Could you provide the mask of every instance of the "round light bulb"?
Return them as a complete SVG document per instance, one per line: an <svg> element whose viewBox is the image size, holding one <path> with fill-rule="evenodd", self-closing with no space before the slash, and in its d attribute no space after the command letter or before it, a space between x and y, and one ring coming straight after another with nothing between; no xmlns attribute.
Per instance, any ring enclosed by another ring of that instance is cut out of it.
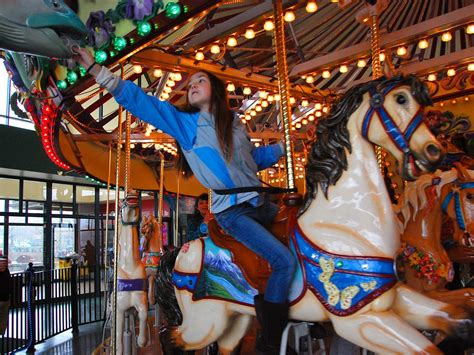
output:
<svg viewBox="0 0 474 355"><path fill-rule="evenodd" d="M316 1L308 1L306 7L306 11L309 13L313 13L317 11L318 9L318 7Z"/></svg>
<svg viewBox="0 0 474 355"><path fill-rule="evenodd" d="M441 39L443 42L447 42L451 40L452 38L452 36L450 32L449 31L442 33Z"/></svg>
<svg viewBox="0 0 474 355"><path fill-rule="evenodd" d="M270 102L270 103L274 101L274 96L272 95L268 95L267 98L268 102Z"/></svg>
<svg viewBox="0 0 474 355"><path fill-rule="evenodd" d="M314 83L314 77L312 75L308 75L305 80L307 84L308 83L309 84Z"/></svg>
<svg viewBox="0 0 474 355"><path fill-rule="evenodd" d="M315 120L315 116L311 114L311 115L308 116L308 121L313 122Z"/></svg>
<svg viewBox="0 0 474 355"><path fill-rule="evenodd" d="M171 93L172 92L172 88L168 86L165 86L163 89L163 91L167 93Z"/></svg>
<svg viewBox="0 0 474 355"><path fill-rule="evenodd" d="M235 85L232 83L228 83L227 87L227 91L231 92L235 91Z"/></svg>
<svg viewBox="0 0 474 355"><path fill-rule="evenodd" d="M255 37L255 31L251 28L247 28L244 35L246 39L251 39Z"/></svg>
<svg viewBox="0 0 474 355"><path fill-rule="evenodd" d="M231 47L233 47L237 46L237 41L236 37L232 36L228 37L227 41L227 45Z"/></svg>
<svg viewBox="0 0 474 355"><path fill-rule="evenodd" d="M360 69L361 68L365 67L367 63L365 59L359 59L357 63L357 65Z"/></svg>
<svg viewBox="0 0 474 355"><path fill-rule="evenodd" d="M326 79L330 77L331 76L331 72L329 70L325 70L324 72L323 70L322 77Z"/></svg>
<svg viewBox="0 0 474 355"><path fill-rule="evenodd" d="M432 81L430 82L436 81L437 77L436 74L429 74L427 79L429 80L427 81Z"/></svg>
<svg viewBox="0 0 474 355"><path fill-rule="evenodd" d="M216 54L220 53L220 48L218 44L213 44L210 49L210 52L214 54Z"/></svg>
<svg viewBox="0 0 474 355"><path fill-rule="evenodd" d="M251 110L250 112L250 116L256 116L257 112L255 110Z"/></svg>
<svg viewBox="0 0 474 355"><path fill-rule="evenodd" d="M466 33L469 34L474 34L474 24L469 24L466 28Z"/></svg>
<svg viewBox="0 0 474 355"><path fill-rule="evenodd" d="M294 97L290 97L289 100L290 104L295 104L296 103L296 99Z"/></svg>
<svg viewBox="0 0 474 355"><path fill-rule="evenodd" d="M384 53L380 53L379 55L379 59L382 63L383 60L384 62L386 57Z"/></svg>
<svg viewBox="0 0 474 355"><path fill-rule="evenodd" d="M305 99L303 99L301 103L301 106L306 107L310 106L309 105L309 101Z"/></svg>
<svg viewBox="0 0 474 355"><path fill-rule="evenodd" d="M141 65L137 64L135 65L133 65L133 72L137 74L138 74L142 73L142 69L143 70Z"/></svg>
<svg viewBox="0 0 474 355"><path fill-rule="evenodd" d="M260 91L259 94L259 98L265 99L268 95L268 93L264 91Z"/></svg>
<svg viewBox="0 0 474 355"><path fill-rule="evenodd" d="M181 73L172 73L174 74L173 76L173 80L176 81L180 81L182 80L182 76Z"/></svg>
<svg viewBox="0 0 474 355"><path fill-rule="evenodd" d="M169 99L170 95L167 93L163 92L161 95L161 97L164 101L165 100Z"/></svg>
<svg viewBox="0 0 474 355"><path fill-rule="evenodd" d="M204 53L201 51L197 51L195 55L195 59L199 61L204 60Z"/></svg>
<svg viewBox="0 0 474 355"><path fill-rule="evenodd" d="M267 108L269 104L268 101L264 100L261 102L261 106L265 108L266 106Z"/></svg>
<svg viewBox="0 0 474 355"><path fill-rule="evenodd" d="M260 105L256 105L255 107L255 111L260 112L262 111L262 106Z"/></svg>
<svg viewBox="0 0 474 355"><path fill-rule="evenodd" d="M468 71L474 71L474 63L472 63L468 64L468 68L467 66Z"/></svg>
<svg viewBox="0 0 474 355"><path fill-rule="evenodd" d="M154 69L153 73L154 77L158 78L162 76L163 76L163 71L160 69Z"/></svg>
<svg viewBox="0 0 474 355"><path fill-rule="evenodd" d="M315 106L316 111L317 110L321 110L322 106L322 104L320 103L316 103Z"/></svg>
<svg viewBox="0 0 474 355"><path fill-rule="evenodd" d="M349 70L348 69L347 65L341 65L339 69L339 70L341 73L345 73Z"/></svg>
<svg viewBox="0 0 474 355"><path fill-rule="evenodd" d="M418 42L418 47L421 49L425 49L429 47L429 43L428 40L424 39L423 39Z"/></svg>
<svg viewBox="0 0 474 355"><path fill-rule="evenodd" d="M315 114L315 116L319 118L319 117L323 116L322 115L321 111L316 111Z"/></svg>
<svg viewBox="0 0 474 355"><path fill-rule="evenodd" d="M274 97L275 102L276 101L280 101L281 99L281 95L279 94L275 94Z"/></svg>
<svg viewBox="0 0 474 355"><path fill-rule="evenodd" d="M275 27L274 22L271 20L267 20L265 21L263 26L264 30L268 31L272 31Z"/></svg>
<svg viewBox="0 0 474 355"><path fill-rule="evenodd" d="M244 87L243 92L244 95L250 95L251 93L251 88L249 87Z"/></svg>
<svg viewBox="0 0 474 355"><path fill-rule="evenodd" d="M300 122L298 122L295 124L295 128L297 129L300 129L302 126Z"/></svg>
<svg viewBox="0 0 474 355"><path fill-rule="evenodd" d="M451 77L455 75L456 73L455 69L451 68L452 69L448 69L447 74L447 75Z"/></svg>
<svg viewBox="0 0 474 355"><path fill-rule="evenodd" d="M171 79L168 79L167 83L165 84L168 85L169 87L173 87L177 84Z"/></svg>
<svg viewBox="0 0 474 355"><path fill-rule="evenodd" d="M327 113L329 109L327 108L329 107L325 106L322 108L322 112L325 113Z"/></svg>
<svg viewBox="0 0 474 355"><path fill-rule="evenodd" d="M406 55L407 51L407 50L405 46L400 46L397 48L397 52L396 52L398 56L402 56Z"/></svg>
<svg viewBox="0 0 474 355"><path fill-rule="evenodd" d="M245 120L249 121L250 119L251 121L252 116L250 114L246 114L245 116Z"/></svg>
<svg viewBox="0 0 474 355"><path fill-rule="evenodd" d="M286 13L285 11L284 17L284 21L289 22L291 22L295 20L295 15L293 11L287 11Z"/></svg>

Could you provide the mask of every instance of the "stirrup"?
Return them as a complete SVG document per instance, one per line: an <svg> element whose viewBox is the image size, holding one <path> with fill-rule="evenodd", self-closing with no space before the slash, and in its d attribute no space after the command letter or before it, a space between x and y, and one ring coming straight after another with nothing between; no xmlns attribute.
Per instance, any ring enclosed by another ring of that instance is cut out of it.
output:
<svg viewBox="0 0 474 355"><path fill-rule="evenodd" d="M297 354L304 353L309 354L313 354L312 343L312 339L310 329L312 323L306 322L289 322L283 331L282 336L280 350L280 355L285 355L288 343L290 336L290 330L293 330L293 335L292 339L294 343L292 347L296 352ZM323 339L322 338L318 338L319 349L317 353L321 355L327 355Z"/></svg>

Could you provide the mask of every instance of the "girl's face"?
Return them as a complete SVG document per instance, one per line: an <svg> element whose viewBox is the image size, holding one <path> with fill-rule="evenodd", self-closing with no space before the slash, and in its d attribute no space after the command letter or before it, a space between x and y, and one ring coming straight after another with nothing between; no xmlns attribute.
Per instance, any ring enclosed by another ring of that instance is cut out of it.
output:
<svg viewBox="0 0 474 355"><path fill-rule="evenodd" d="M188 101L192 106L201 110L209 112L209 109L211 97L211 87L210 80L207 74L202 72L198 72L190 77L188 84L188 89L187 93L188 97Z"/></svg>

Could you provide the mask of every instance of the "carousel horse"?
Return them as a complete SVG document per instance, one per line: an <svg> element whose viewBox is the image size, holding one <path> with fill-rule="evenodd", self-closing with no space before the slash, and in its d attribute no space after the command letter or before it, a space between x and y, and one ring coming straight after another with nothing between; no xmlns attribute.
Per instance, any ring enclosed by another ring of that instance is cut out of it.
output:
<svg viewBox="0 0 474 355"><path fill-rule="evenodd" d="M473 313L474 309L474 289L470 288L449 291L445 287L446 283L452 281L454 273L451 261L442 244L441 237L443 218L443 213L447 214L452 220L461 225L463 230L472 230L474 226L474 206L471 201L474 196L474 171L454 169L443 172L439 171L435 173L422 176L415 182L408 183L405 189L403 197L396 209L403 222L402 247L399 260L404 264L406 283L411 287L423 293L432 298L462 307Z"/></svg>
<svg viewBox="0 0 474 355"><path fill-rule="evenodd" d="M122 202L118 235L118 248L117 252L119 260L118 264L117 303L116 308L117 316L116 332L117 346L117 354L122 354L122 336L124 325L124 314L129 308L133 307L137 310L139 319L139 335L137 341L139 346L144 346L147 342L147 334L146 330L148 309L146 273L145 268L141 261L139 251L139 243L138 228L140 221L139 215L138 196L135 192L129 192L126 198Z"/></svg>
<svg viewBox="0 0 474 355"><path fill-rule="evenodd" d="M148 300L150 304L154 305L156 301L154 293L154 284L160 257L163 255L162 241L162 237L160 225L155 217L150 215L151 216L145 216L142 222L141 227L142 240L141 249L143 251L142 258L142 263L144 264L148 281Z"/></svg>
<svg viewBox="0 0 474 355"><path fill-rule="evenodd" d="M375 143L393 154L405 179L415 180L423 173L434 170L444 155L439 144L423 122L423 108L431 102L426 86L413 76L387 76L352 88L334 105L328 118L318 124L318 136L309 153L306 171L308 194L299 217L288 218L288 226L284 228L290 249L299 262L290 291L290 319L313 322L331 321L336 333L354 344L377 353L440 354L439 349L415 329L437 329L447 333L459 333L468 329L471 323L463 309L430 298L398 282L394 270L394 260L400 247L400 230L373 147ZM210 223L210 238L199 239L186 244L182 248L162 257L155 286L160 288L158 300L170 327L162 333L162 344L168 341L185 350L200 349L217 340L221 354L229 354L240 342L255 315L254 296L262 290L257 279L262 276L258 271L259 263L246 263L250 250L243 256L229 246Z"/></svg>

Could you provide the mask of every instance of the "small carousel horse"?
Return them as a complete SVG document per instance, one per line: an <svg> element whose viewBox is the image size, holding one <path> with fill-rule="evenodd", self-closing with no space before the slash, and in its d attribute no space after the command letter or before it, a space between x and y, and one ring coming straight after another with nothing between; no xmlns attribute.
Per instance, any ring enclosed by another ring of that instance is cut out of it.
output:
<svg viewBox="0 0 474 355"><path fill-rule="evenodd" d="M154 285L160 257L163 255L161 226L155 216L144 216L141 226L142 242L141 249L143 250L142 259L142 263L144 264L148 281L148 300L150 304L154 305L156 301L154 293Z"/></svg>
<svg viewBox="0 0 474 355"><path fill-rule="evenodd" d="M463 309L434 300L399 283L394 273L394 259L400 247L400 230L377 162L372 143L388 149L399 163L402 175L407 179L415 179L421 174L434 169L443 156L440 146L423 122L423 107L431 102L425 86L413 76L384 78L354 87L333 107L329 117L318 124L318 138L312 147L308 158L307 175L308 194L303 213L288 226L289 247L299 261L290 292L290 319L314 322L331 321L338 335L357 345L378 353L422 353L439 354L439 350L415 329L439 329L447 333L455 332L470 323ZM160 262L157 285L161 291L159 297L169 302L174 295L177 300L174 310L164 309L165 316L176 314L175 320L179 320L182 311L182 323L168 331L169 340L182 349L200 349L217 340L221 354L230 353L238 344L246 332L255 313L254 297L259 291L249 276L258 264L243 268L236 254L216 244L223 244L209 225L211 238L199 239L184 245L179 253L165 255Z"/></svg>
<svg viewBox="0 0 474 355"><path fill-rule="evenodd" d="M134 192L129 192L125 200L123 200L120 213L121 217L119 225L118 238L119 238L117 255L119 261L118 265L117 304L116 310L117 314L116 334L117 344L117 354L122 354L122 336L124 325L124 314L129 308L133 307L137 310L139 319L139 335L137 340L138 346L144 346L147 342L147 334L146 330L148 306L146 288L147 290L146 275L145 268L141 261L139 253L139 246L138 227L140 223L138 201L138 195Z"/></svg>
<svg viewBox="0 0 474 355"><path fill-rule="evenodd" d="M444 287L446 283L452 281L454 274L451 261L441 242L441 235L443 219L443 213L447 213L452 219L462 226L462 230L471 230L474 226L474 206L471 200L474 196L474 171L462 171L453 168L452 170L422 176L415 182L408 183L405 189L403 198L397 208L403 220L404 230L402 237L402 250L399 256L405 267L405 278L408 285L432 298L463 307L472 312L474 311L474 289L470 288L450 291Z"/></svg>

